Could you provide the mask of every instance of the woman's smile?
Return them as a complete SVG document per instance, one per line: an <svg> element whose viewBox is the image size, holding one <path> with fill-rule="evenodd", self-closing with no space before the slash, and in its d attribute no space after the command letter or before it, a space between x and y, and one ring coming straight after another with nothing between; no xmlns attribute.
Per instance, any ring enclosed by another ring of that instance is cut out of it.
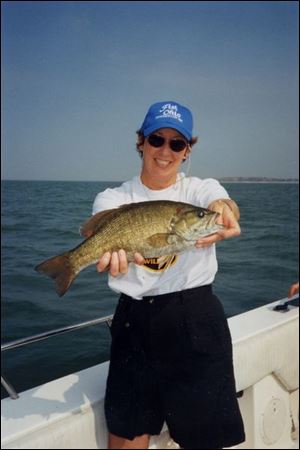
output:
<svg viewBox="0 0 300 450"><path fill-rule="evenodd" d="M161 168L165 168L172 162L170 161L157 158L154 158L154 159L159 167Z"/></svg>

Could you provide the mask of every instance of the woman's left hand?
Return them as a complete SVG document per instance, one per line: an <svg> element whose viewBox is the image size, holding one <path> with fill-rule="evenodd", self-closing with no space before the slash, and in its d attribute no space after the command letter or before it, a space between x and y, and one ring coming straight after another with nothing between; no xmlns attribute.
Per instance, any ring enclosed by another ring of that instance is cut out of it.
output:
<svg viewBox="0 0 300 450"><path fill-rule="evenodd" d="M201 248L209 246L221 240L230 238L238 236L242 233L237 219L231 208L226 203L221 200L217 200L209 205L208 209L218 212L220 215L218 219L217 218L217 223L224 225L226 228L215 233L209 236L200 239L195 243L196 248ZM234 205L237 209L237 213L239 217L239 215L237 207L235 203Z"/></svg>

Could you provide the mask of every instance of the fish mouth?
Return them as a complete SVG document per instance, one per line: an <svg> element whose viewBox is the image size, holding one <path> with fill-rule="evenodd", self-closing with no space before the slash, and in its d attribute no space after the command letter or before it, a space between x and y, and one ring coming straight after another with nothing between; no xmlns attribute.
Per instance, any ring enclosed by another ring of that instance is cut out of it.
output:
<svg viewBox="0 0 300 450"><path fill-rule="evenodd" d="M207 227L205 228L215 228L219 229L219 227L222 228L224 228L224 226L220 224L217 223L216 220L220 215L218 212L213 212L210 219L207 223Z"/></svg>
<svg viewBox="0 0 300 450"><path fill-rule="evenodd" d="M216 219L221 215L217 212L214 212L211 217L209 221L207 223L206 230L208 234L206 235L208 236L213 234L217 232L218 231L222 230L226 227L222 224L220 224L216 222Z"/></svg>

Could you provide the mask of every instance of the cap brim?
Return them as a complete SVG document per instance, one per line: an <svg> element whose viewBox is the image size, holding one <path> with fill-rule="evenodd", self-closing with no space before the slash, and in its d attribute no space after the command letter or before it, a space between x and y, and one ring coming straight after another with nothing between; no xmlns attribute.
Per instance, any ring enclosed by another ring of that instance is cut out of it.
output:
<svg viewBox="0 0 300 450"><path fill-rule="evenodd" d="M163 128L170 128L174 129L180 133L188 140L192 138L191 134L183 127L180 126L180 124L169 121L164 121L151 126L143 130L141 130L146 138L148 136L153 132Z"/></svg>

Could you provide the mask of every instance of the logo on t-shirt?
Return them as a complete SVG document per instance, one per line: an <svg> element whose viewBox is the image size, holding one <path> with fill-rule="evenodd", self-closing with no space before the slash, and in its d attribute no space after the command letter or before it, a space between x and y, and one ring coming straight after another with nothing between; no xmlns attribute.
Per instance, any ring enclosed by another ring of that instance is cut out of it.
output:
<svg viewBox="0 0 300 450"><path fill-rule="evenodd" d="M178 255L168 255L168 256L156 258L145 258L145 263L142 267L152 272L162 272L166 270L172 266L176 263L178 259Z"/></svg>

